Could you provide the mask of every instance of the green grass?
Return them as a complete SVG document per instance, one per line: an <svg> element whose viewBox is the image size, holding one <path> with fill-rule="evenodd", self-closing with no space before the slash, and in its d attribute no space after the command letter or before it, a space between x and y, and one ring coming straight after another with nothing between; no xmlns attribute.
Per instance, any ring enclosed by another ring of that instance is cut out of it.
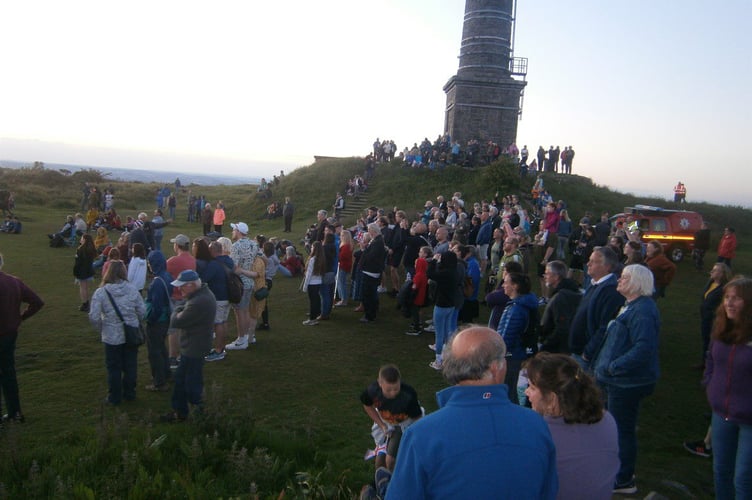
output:
<svg viewBox="0 0 752 500"><path fill-rule="evenodd" d="M405 337L406 320L399 315L391 298L383 297L379 321L370 325L359 324L357 312L336 309L332 320L311 328L300 326L308 307L306 296L298 291L299 280L277 277L270 299L272 331L258 333L259 344L205 367L207 410L205 417L180 425L157 424L157 416L169 409L169 394L146 392L140 388L150 381L145 348L140 351L138 399L113 410L101 403L106 391L103 349L98 335L77 308L80 299L72 277L73 249L49 249L46 234L60 227L63 216L76 210L82 177L71 178L44 171L0 172L0 187L16 186L17 211L24 225L24 235L0 235L0 250L6 258L5 271L22 278L45 299L46 308L22 326L17 349L17 367L26 424L6 426L0 433L0 498L276 498L283 490L289 498L350 498L371 478L372 464L361 459L370 445L369 422L358 400L359 393L376 375L379 365L393 361L401 367L404 379L416 388L427 411L436 410L434 393L446 386L440 375L428 368L430 336ZM673 499L685 496L671 482L683 483L696 497L710 497L712 490L711 462L689 455L680 447L683 440L700 438L705 432L707 406L697 373L689 368L699 360L700 345L698 304L706 276L684 261L660 308L662 315L661 363L662 375L655 394L645 401L640 417L638 471L641 496L653 489ZM368 195L370 203L417 212L426 200L460 190L467 201L491 197L497 188L504 193L530 190L500 166L483 172L449 168L443 173L409 170L393 165L380 165ZM326 160L288 175L274 191L274 200L290 195L298 208L292 234L302 235L318 208L329 208L347 178L362 170L362 159ZM549 177L545 180L556 198L567 199L572 215L606 209L614 212L636 202L668 206L664 201L640 199L594 186L588 179ZM249 221L252 233L283 236L281 221L259 220L265 204L256 200L253 186L190 186L211 200L224 199L229 219ZM702 212L714 227L735 224L742 249L735 263L735 271L752 273L751 252L743 248L751 236L749 210L701 204L688 206ZM123 216L152 208L155 184L115 183L118 208ZM200 225L185 223L185 210L179 204L178 217L166 234L199 235ZM110 183L89 172L101 187ZM709 252L708 267L716 254Z"/></svg>

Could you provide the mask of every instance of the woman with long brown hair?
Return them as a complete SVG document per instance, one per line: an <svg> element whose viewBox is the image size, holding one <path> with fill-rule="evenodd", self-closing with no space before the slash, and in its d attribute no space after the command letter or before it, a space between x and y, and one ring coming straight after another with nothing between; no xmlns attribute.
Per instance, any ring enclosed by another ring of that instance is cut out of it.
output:
<svg viewBox="0 0 752 500"><path fill-rule="evenodd" d="M752 498L752 393L749 389L752 385L752 278L736 277L725 285L723 299L716 313L706 365L704 381L709 403L712 409L711 427L713 448L713 464L716 498L721 500L737 498Z"/></svg>
<svg viewBox="0 0 752 500"><path fill-rule="evenodd" d="M87 233L81 236L80 244L76 251L75 261L73 269L73 274L75 278L75 282L79 285L79 295L82 303L78 311L88 312L90 304L89 299L89 283L93 281L94 276L93 263L97 256L97 251L92 236Z"/></svg>
<svg viewBox="0 0 752 500"><path fill-rule="evenodd" d="M303 325L312 326L319 324L317 318L321 313L321 300L319 292L323 281L323 277L327 270L326 259L324 255L323 247L321 241L317 241L313 243L310 256L307 263L304 281L302 285L302 291L307 292L309 300L309 320L303 321Z"/></svg>

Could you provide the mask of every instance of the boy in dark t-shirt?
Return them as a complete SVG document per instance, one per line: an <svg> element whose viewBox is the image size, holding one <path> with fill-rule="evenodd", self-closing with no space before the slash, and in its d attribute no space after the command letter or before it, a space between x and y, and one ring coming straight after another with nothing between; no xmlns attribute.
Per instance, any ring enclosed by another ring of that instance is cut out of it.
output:
<svg viewBox="0 0 752 500"><path fill-rule="evenodd" d="M401 376L398 368L392 364L380 367L378 379L367 387L361 394L360 399L368 416L373 420L372 433L378 449L379 445L385 445L385 451L376 452L375 463L377 468L385 465L390 471L394 469L395 462L400 441L404 430L423 415L423 411L418 400L417 393L413 387L401 382Z"/></svg>

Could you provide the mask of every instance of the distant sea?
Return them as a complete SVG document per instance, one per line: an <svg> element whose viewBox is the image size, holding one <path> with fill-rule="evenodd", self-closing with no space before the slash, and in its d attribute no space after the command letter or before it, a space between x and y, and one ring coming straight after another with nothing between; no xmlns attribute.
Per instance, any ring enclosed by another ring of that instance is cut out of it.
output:
<svg viewBox="0 0 752 500"><path fill-rule="evenodd" d="M260 178L215 174L211 175L189 172L176 173L172 171L144 170L140 169L120 168L52 163L45 162L44 167L49 170L67 170L72 173L77 171L93 169L101 172L110 179L122 181L139 181L147 183L153 182L158 183L173 184L178 177L182 185L186 186L192 184L209 186L216 185L230 185L249 184L256 185L260 183ZM10 160L0 160L0 167L18 169L33 166L29 163Z"/></svg>

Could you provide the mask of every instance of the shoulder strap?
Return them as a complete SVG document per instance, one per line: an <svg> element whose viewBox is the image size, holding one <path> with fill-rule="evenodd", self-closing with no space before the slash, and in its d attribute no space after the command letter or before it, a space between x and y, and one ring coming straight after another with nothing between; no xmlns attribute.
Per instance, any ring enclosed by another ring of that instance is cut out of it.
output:
<svg viewBox="0 0 752 500"><path fill-rule="evenodd" d="M118 317L122 323L124 323L124 319L117 305L109 291L105 288L104 289L106 294L107 294L110 301Z"/></svg>
<svg viewBox="0 0 752 500"><path fill-rule="evenodd" d="M168 305L170 304L170 300L171 298L166 284L162 278L158 276L154 277L159 280L163 283L164 290L167 297L167 301Z"/></svg>

